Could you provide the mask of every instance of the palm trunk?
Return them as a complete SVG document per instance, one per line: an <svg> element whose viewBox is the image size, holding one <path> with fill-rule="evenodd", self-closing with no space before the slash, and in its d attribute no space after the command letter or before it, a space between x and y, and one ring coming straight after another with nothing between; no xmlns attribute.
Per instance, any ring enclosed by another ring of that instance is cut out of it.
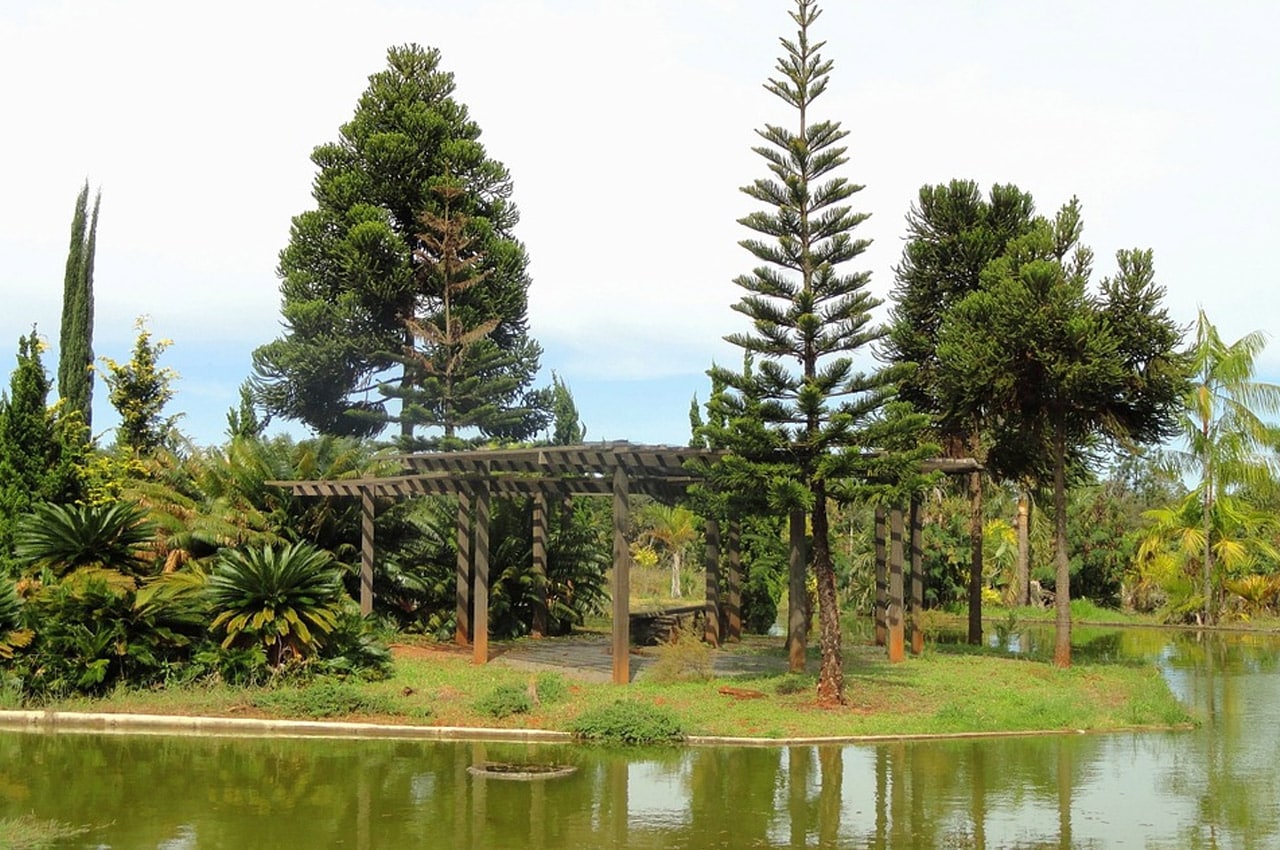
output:
<svg viewBox="0 0 1280 850"><path fill-rule="evenodd" d="M1071 667L1070 571L1067 550L1065 471L1065 436L1062 425L1055 428L1054 441L1054 494L1055 596L1055 640L1054 663L1057 667L1066 668Z"/></svg>
<svg viewBox="0 0 1280 850"><path fill-rule="evenodd" d="M1205 625L1213 625L1216 621L1216 608L1214 604L1213 555L1211 536L1212 530L1212 520L1211 513L1213 508L1214 492L1212 458L1207 459L1202 511L1202 521L1204 540L1203 569L1204 621ZM1206 426L1206 443L1207 441L1207 424Z"/></svg>
<svg viewBox="0 0 1280 850"><path fill-rule="evenodd" d="M682 563L681 551L677 548L672 550L671 575L671 598L681 598L680 576Z"/></svg>

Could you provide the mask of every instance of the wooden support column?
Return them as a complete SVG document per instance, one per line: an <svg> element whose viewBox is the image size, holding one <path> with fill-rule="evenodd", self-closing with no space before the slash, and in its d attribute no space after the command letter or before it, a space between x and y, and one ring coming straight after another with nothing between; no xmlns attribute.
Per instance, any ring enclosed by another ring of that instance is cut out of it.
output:
<svg viewBox="0 0 1280 850"><path fill-rule="evenodd" d="M458 502L456 537L455 591L456 595L455 624L455 643L464 646L470 644L472 637L472 569L473 561L471 553L471 503L470 494L464 489L460 489L457 494Z"/></svg>
<svg viewBox="0 0 1280 850"><path fill-rule="evenodd" d="M726 608L727 640L740 641L742 636L741 595L741 523L735 519L730 521L727 541L728 591L728 602Z"/></svg>
<svg viewBox="0 0 1280 850"><path fill-rule="evenodd" d="M369 487L361 488L361 561L360 584L360 610L363 617L372 613L374 600L373 579L374 553L374 526L375 508L373 492Z"/></svg>
<svg viewBox="0 0 1280 850"><path fill-rule="evenodd" d="M904 585L903 573L904 559L904 520L902 508L896 506L890 510L889 595L887 612L888 638L888 659L895 664L905 660Z"/></svg>
<svg viewBox="0 0 1280 850"><path fill-rule="evenodd" d="M923 614L924 602L923 548L922 535L922 505L919 497L913 497L910 506L910 588L911 652L916 655L922 654L924 649Z"/></svg>
<svg viewBox="0 0 1280 850"><path fill-rule="evenodd" d="M629 650L630 642L629 600L630 584L630 552L625 535L628 527L629 500L628 481L625 469L620 464L614 468L612 486L613 512L613 579L611 591L613 596L612 613L612 679L615 684L627 684L630 680Z"/></svg>
<svg viewBox="0 0 1280 850"><path fill-rule="evenodd" d="M474 592L473 664L486 664L488 660L488 644L490 525L490 495L488 482L481 482L475 487L473 536L474 544Z"/></svg>
<svg viewBox="0 0 1280 850"><path fill-rule="evenodd" d="M534 586L531 630L533 637L540 638L546 635L548 626L547 595L547 506L545 493L539 492L532 497L531 513L532 575Z"/></svg>
<svg viewBox="0 0 1280 850"><path fill-rule="evenodd" d="M886 508L877 505L874 512L874 598L873 607L874 641L876 646L886 646L887 638L886 610L888 597L888 556L886 543L888 522Z"/></svg>
<svg viewBox="0 0 1280 850"><path fill-rule="evenodd" d="M721 628L720 572L719 568L720 554L720 532L718 520L713 518L706 521L705 530L705 578L706 592L704 641L714 647L720 646Z"/></svg>
<svg viewBox="0 0 1280 850"><path fill-rule="evenodd" d="M805 669L807 642L808 621L806 613L807 582L807 561L805 549L805 512L795 509L789 516L789 555L788 622L787 646L790 672L803 673Z"/></svg>

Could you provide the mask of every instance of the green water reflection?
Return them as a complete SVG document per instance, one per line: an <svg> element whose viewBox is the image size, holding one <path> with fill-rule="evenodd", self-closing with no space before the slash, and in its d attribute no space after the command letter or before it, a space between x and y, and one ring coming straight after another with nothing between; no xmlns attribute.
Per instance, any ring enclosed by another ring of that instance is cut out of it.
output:
<svg viewBox="0 0 1280 850"><path fill-rule="evenodd" d="M234 739L0 733L0 817L28 813L94 827L65 847L124 848L576 848L858 847L863 848L1267 848L1280 846L1280 726L1275 722L1280 683L1274 640L1259 638L1200 639L1134 630L1110 635L1111 651L1157 659L1177 691L1206 721L1196 732L1002 739L841 747L671 749L624 755L590 748L340 740ZM529 783L477 778L467 768L484 760L570 763L579 769L569 777Z"/></svg>

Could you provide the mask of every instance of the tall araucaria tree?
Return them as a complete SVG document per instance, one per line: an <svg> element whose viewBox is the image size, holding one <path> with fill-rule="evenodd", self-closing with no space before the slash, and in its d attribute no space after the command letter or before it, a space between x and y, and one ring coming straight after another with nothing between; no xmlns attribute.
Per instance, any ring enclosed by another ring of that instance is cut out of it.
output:
<svg viewBox="0 0 1280 850"><path fill-rule="evenodd" d="M1012 185L994 185L985 199L973 181L954 180L947 184L923 186L907 217L908 239L896 272L891 324L884 351L890 362L916 364L916 370L901 383L901 398L932 416L938 440L947 456L985 458L982 435L986 425L969 409L958 415L941 404L936 350L939 330L946 312L967 295L979 289L982 270L1004 252L1009 241L1030 231L1035 207L1031 196ZM982 636L983 545L982 471L972 471L969 476L971 558L968 588L969 642L979 644Z"/></svg>
<svg viewBox="0 0 1280 850"><path fill-rule="evenodd" d="M59 345L58 392L67 409L80 412L87 433L91 426L93 377L93 356L92 343L94 310L93 283L97 227L101 195L100 190L95 196L92 213L88 209L89 185L87 179L77 199L72 225L70 243L65 272Z"/></svg>
<svg viewBox="0 0 1280 850"><path fill-rule="evenodd" d="M1161 305L1164 289L1155 283L1151 251L1118 251L1118 274L1102 281L1098 293L1091 292L1092 252L1079 243L1082 226L1077 201L1071 201L1051 223L1040 219L1030 233L1011 242L1004 255L983 271L983 288L965 297L946 314L938 333L937 357L942 400L953 416L973 415L991 422L993 451L1003 452L1012 470L1016 456L1024 474L1053 486L1055 589L1055 664L1064 667L1071 665L1070 568L1067 546L1066 481L1068 461L1098 439L1128 445L1155 442L1174 433L1178 411L1187 385L1185 359L1176 351L1182 333Z"/></svg>
<svg viewBox="0 0 1280 850"><path fill-rule="evenodd" d="M869 376L855 371L852 357L883 335L871 322L870 313L880 302L868 292L869 273L840 270L864 251L870 242L852 237L852 230L868 216L853 212L846 201L861 188L835 173L847 160L842 140L848 135L837 122L813 119L811 107L827 86L832 63L819 54L824 43L811 41L810 31L821 12L812 0L798 0L790 14L798 28L795 40L781 39L784 53L765 88L794 111L792 129L770 124L757 131L764 144L753 149L766 161L771 175L742 188L766 209L749 214L739 222L757 235L740 243L760 264L734 281L746 291L734 309L751 320L752 331L725 337L745 350L748 358L741 373L713 365L708 374L723 391L713 394L711 421L721 426L706 426L711 444L734 452L712 476L729 487L766 493L774 511L807 511L812 535L810 562L817 582L821 652L818 698L825 703L844 702L839 613L828 516L828 496L850 476L850 463L868 447L866 430L891 391L891 375L882 371Z"/></svg>
<svg viewBox="0 0 1280 850"><path fill-rule="evenodd" d="M387 69L372 75L351 120L341 127L337 142L320 145L311 153L318 170L313 190L316 207L293 218L290 241L279 257L284 335L254 352L255 393L266 413L300 421L324 434L370 435L382 432L390 418L385 390L395 386L402 395L416 390L417 371L402 355L416 344L411 323L436 322L440 301L423 288L429 277L421 275L421 216L443 213L435 187L446 179L463 188L452 209L469 217L474 255L482 258L471 273L484 278L454 301L455 309L467 312L469 327L495 322L487 337L495 348L521 359L514 378L523 388L537 369L537 349L527 336L527 258L523 245L512 236L519 215L510 201L512 185L509 173L479 142L480 128L454 96L454 76L440 69L440 51L409 45L389 49ZM400 417L401 437L411 439L415 428L427 423L411 413Z"/></svg>
<svg viewBox="0 0 1280 850"><path fill-rule="evenodd" d="M500 347L491 336L502 320L471 301L470 291L485 284L493 269L485 269L484 227L480 227L459 207L466 207L465 188L447 176L434 187L439 212L422 213L415 257L421 318L405 319L413 341L398 359L404 365L403 380L382 387L385 396L400 399L400 412L396 419L408 428L438 428L443 433L433 438L401 437L404 450L465 448L468 444L461 432L472 431L479 440L523 440L544 427L549 417L541 410L542 396L526 391L535 374L541 349L527 337L511 350Z"/></svg>

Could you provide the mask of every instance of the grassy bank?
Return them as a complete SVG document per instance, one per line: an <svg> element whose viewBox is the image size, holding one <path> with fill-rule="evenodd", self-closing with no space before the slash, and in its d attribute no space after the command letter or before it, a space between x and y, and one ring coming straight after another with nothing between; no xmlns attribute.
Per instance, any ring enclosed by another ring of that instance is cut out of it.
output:
<svg viewBox="0 0 1280 850"><path fill-rule="evenodd" d="M581 681L557 672L533 672L495 663L475 667L467 654L446 646L400 647L392 677L375 683L322 682L303 687L284 685L268 689L243 689L214 684L145 692L120 691L103 700L67 700L45 706L52 709L163 714L351 720L447 726L570 729L582 714L624 698L658 706L676 715L684 734L763 738L906 735L1114 729L1182 724L1190 720L1153 667L1118 663L1080 664L1064 672L1046 664L960 647L930 647L924 656L891 666L881 648L859 645L846 647L847 705L830 709L815 705L813 676L760 672L708 678L706 651L697 645L658 650L660 657L630 686ZM752 667L782 670L785 665L779 640L752 640L732 650Z"/></svg>

